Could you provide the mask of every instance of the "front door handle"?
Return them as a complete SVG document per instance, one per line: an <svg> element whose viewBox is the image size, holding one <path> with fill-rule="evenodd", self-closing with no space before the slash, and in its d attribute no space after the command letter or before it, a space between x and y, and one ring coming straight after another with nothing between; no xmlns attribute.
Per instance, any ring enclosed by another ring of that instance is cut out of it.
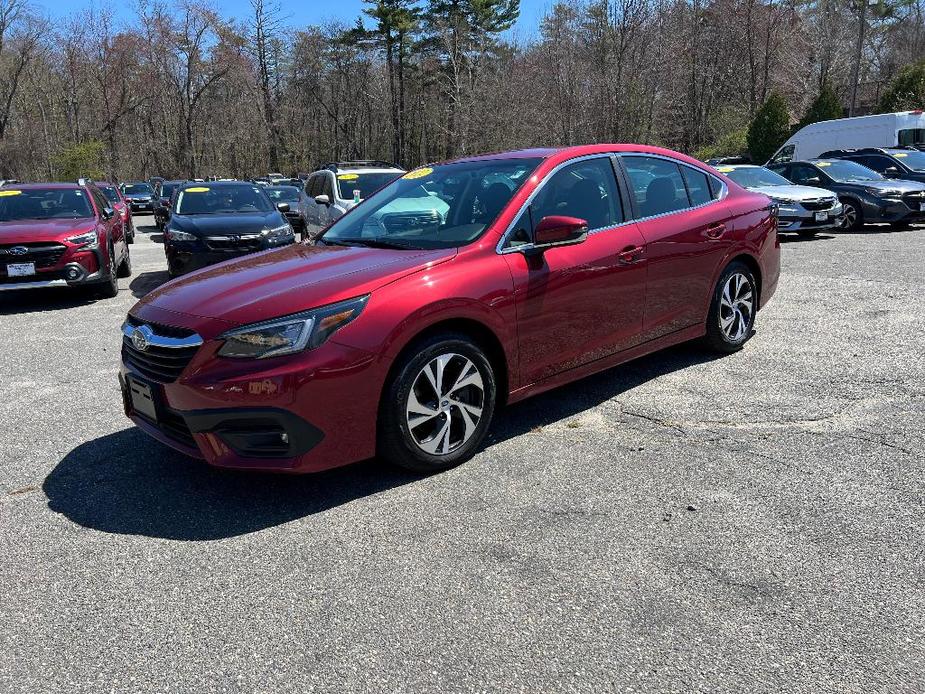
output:
<svg viewBox="0 0 925 694"><path fill-rule="evenodd" d="M643 250L642 246L631 246L626 248L618 254L619 261L625 264L632 264L640 261Z"/></svg>
<svg viewBox="0 0 925 694"><path fill-rule="evenodd" d="M707 227L706 232L707 237L711 239L717 239L721 238L726 231L726 226L722 223L715 223Z"/></svg>

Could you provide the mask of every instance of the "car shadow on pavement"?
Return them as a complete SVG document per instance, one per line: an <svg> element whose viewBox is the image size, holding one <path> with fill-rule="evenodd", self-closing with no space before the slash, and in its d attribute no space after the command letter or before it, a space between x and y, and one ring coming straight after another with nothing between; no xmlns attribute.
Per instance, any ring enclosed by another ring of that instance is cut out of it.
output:
<svg viewBox="0 0 925 694"><path fill-rule="evenodd" d="M181 540L214 540L259 531L418 480L421 476L406 472L375 459L317 474L298 476L265 474L217 469L173 451L132 427L83 443L65 456L44 480L43 487L50 509L85 527L108 532ZM718 356L688 344L643 358L533 398L497 413L486 447L573 416L659 376L714 359Z"/></svg>
<svg viewBox="0 0 925 694"><path fill-rule="evenodd" d="M169 280L168 271L159 271L145 272L134 277L129 285L129 288L135 298L141 298Z"/></svg>
<svg viewBox="0 0 925 694"><path fill-rule="evenodd" d="M833 240L835 238L833 235L820 233L810 236L791 234L781 235L783 234L778 234L778 238L781 243L797 243L804 242L827 241Z"/></svg>
<svg viewBox="0 0 925 694"><path fill-rule="evenodd" d="M71 309L92 304L99 299L93 295L91 287L64 288L54 287L13 291L0 293L0 315L7 315L38 312L45 312Z"/></svg>

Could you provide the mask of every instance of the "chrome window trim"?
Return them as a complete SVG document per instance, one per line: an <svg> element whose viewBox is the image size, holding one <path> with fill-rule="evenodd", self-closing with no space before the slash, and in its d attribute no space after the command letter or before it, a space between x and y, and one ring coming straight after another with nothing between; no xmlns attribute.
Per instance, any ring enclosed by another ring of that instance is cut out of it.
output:
<svg viewBox="0 0 925 694"><path fill-rule="evenodd" d="M534 244L530 243L514 247L504 248L504 245L513 231L514 226L526 209L554 175L563 168L578 162L595 159L606 159L612 168L612 161L613 151L585 155L566 160L555 166L544 178L519 208L513 219L503 233L496 246L496 253L500 255L517 252L521 252L535 248ZM588 236L600 232L628 225L637 220L628 219L615 225L594 228L588 230ZM614 182L619 196L620 187L616 172L614 172ZM626 218L626 211L623 207L623 202L621 198L621 208Z"/></svg>
<svg viewBox="0 0 925 694"><path fill-rule="evenodd" d="M512 221L505 230L496 246L496 253L501 255L531 250L535 248L533 242L514 247L503 248L516 223L538 194L558 171L567 166L577 162L599 158L611 160L614 156L621 159L635 156L661 159L678 165L687 167L714 179L720 183L721 188L719 197L702 204L668 212L657 215L635 217L614 225L589 229L588 236L629 225L637 222L660 218L705 207L722 201L728 196L729 190L728 185L721 177L703 169L664 155L644 152L620 151L588 154L561 162L548 173L518 210ZM619 195L621 184L620 178L615 170L615 182ZM628 193L635 205L634 193L631 189ZM627 212L621 198L621 204L625 218Z"/></svg>
<svg viewBox="0 0 925 694"><path fill-rule="evenodd" d="M178 349L201 346L203 342L202 338L196 333L184 338L176 338L159 335L153 331L151 327L145 324L135 327L126 322L122 327L122 332L125 337L131 340L136 330L143 334L147 343L152 346L174 349Z"/></svg>

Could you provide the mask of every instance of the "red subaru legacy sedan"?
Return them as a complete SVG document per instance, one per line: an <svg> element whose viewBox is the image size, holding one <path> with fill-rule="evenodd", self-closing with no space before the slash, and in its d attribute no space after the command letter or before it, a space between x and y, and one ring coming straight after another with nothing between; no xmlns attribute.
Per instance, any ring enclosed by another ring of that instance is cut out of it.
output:
<svg viewBox="0 0 925 694"><path fill-rule="evenodd" d="M219 466L311 473L377 455L414 470L437 471L467 460L482 444L499 404L511 403L676 343L699 338L721 353L737 350L751 337L756 314L777 288L780 261L774 209L768 198L744 189L689 157L664 149L634 145L595 145L555 149L536 149L467 158L414 170L388 185L329 226L314 246L301 244L222 263L165 284L135 305L124 324L121 380L126 414L144 431L176 449Z"/></svg>

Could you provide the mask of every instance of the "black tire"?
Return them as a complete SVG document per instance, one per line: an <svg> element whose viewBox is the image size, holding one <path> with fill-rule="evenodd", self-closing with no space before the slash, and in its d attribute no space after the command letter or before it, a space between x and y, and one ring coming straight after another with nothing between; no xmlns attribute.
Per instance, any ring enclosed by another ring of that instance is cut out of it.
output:
<svg viewBox="0 0 925 694"><path fill-rule="evenodd" d="M412 471L430 473L449 469L470 459L481 446L489 430L497 400L497 382L493 367L482 349L467 336L453 333L445 333L426 338L404 354L393 370L391 380L386 385L380 407L378 422L378 454L390 463ZM449 359L443 374L455 383L474 366L481 380L481 392L478 385L466 386L438 397L432 387L419 379L425 376L424 369L440 357ZM409 424L409 406L413 388L415 401L427 403L426 408L436 414L427 416L417 426ZM456 392L460 400L464 399L476 409L481 405L481 415L466 439L466 423L473 420L451 397ZM448 451L435 454L425 451L423 445L435 445L439 449L444 441ZM418 394L422 384L430 388L431 398ZM428 426L434 429L429 437ZM458 439L456 443L451 442L455 435ZM446 438L440 435L445 430Z"/></svg>
<svg viewBox="0 0 925 694"><path fill-rule="evenodd" d="M730 353L740 350L752 335L758 304L757 282L750 268L742 262L734 261L727 266L721 274L714 290L707 320L705 342L710 349L722 353ZM743 277L748 286L740 288L736 297L731 296L734 287L730 285L730 295L724 303L724 293L731 279L736 276ZM750 295L750 308L746 313L744 304L740 302ZM731 315L733 323L724 328ZM732 299L732 310L728 306L728 299Z"/></svg>
<svg viewBox="0 0 925 694"><path fill-rule="evenodd" d="M115 298L118 293L118 273L116 265L114 248L110 245L108 249L109 260L108 279L100 284L97 290L97 295L101 298Z"/></svg>
<svg viewBox="0 0 925 694"><path fill-rule="evenodd" d="M129 248L127 244L125 255L122 261L119 265L116 273L119 278L126 278L131 276L132 272L132 266Z"/></svg>
<svg viewBox="0 0 925 694"><path fill-rule="evenodd" d="M844 209L844 221L841 229L848 231L856 231L862 228L864 224L863 210L861 206L858 202L851 199L843 199L842 202Z"/></svg>
<svg viewBox="0 0 925 694"><path fill-rule="evenodd" d="M125 236L127 244L133 244L135 240L135 232L134 227L131 225L126 229Z"/></svg>

